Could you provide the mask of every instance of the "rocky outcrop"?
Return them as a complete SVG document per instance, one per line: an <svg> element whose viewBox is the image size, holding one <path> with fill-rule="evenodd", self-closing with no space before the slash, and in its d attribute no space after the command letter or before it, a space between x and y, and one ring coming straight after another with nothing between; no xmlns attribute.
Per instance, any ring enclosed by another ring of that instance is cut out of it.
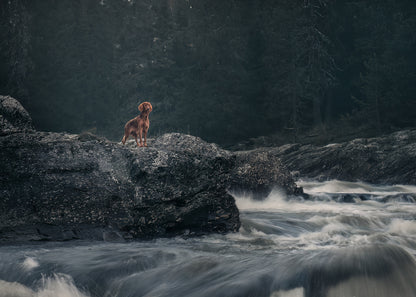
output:
<svg viewBox="0 0 416 297"><path fill-rule="evenodd" d="M29 130L34 130L32 120L29 114L17 100L9 96L0 96L0 134L7 134Z"/></svg>
<svg viewBox="0 0 416 297"><path fill-rule="evenodd" d="M287 186L289 194L296 186L282 165L280 176L277 168L263 166L268 162L262 153L255 152L252 156L247 152L236 155L192 136L176 133L170 133L149 141L149 148L138 148L130 142L125 146L88 133L79 135L64 133L41 132L33 130L30 117L17 101L9 97L1 97L0 113L5 120L0 127L0 241L6 242L24 240L68 240L80 238L116 240L180 235L195 235L217 232L221 233L238 230L240 225L239 214L234 199L227 191L237 188L258 191L257 184L263 185L261 189L266 194L274 185ZM267 176L271 172L272 179L267 182Z"/></svg>
<svg viewBox="0 0 416 297"><path fill-rule="evenodd" d="M98 239L108 233L116 233L116 238L132 238L237 231L239 227L239 215L233 199L226 191L227 172L232 165L231 160L220 156L211 158L204 155L198 155L191 150L182 153L172 149L174 144L165 140L163 136L161 141L167 146L132 149L101 139L83 140L84 136L55 133L35 132L33 133L16 133L0 138L2 172L0 181L1 205L0 221L3 237L19 232L33 239L66 239L92 237ZM170 140L179 140L183 135L167 135Z"/></svg>
<svg viewBox="0 0 416 297"><path fill-rule="evenodd" d="M268 150L269 153L280 159L285 166L299 177L314 178L320 180L337 179L349 181L354 181L358 180L372 183L385 184L416 184L416 130L405 130L376 138L358 139L348 142L331 144L324 146L303 145L297 144L290 144Z"/></svg>
<svg viewBox="0 0 416 297"><path fill-rule="evenodd" d="M229 184L231 191L238 194L247 193L255 199L261 200L268 196L268 195L274 187L285 190L286 194L293 195L303 194L302 188L296 186L292 177L286 168L281 162L279 158L270 151L266 149L257 149L248 151L235 152L236 160L235 165L231 172Z"/></svg>
<svg viewBox="0 0 416 297"><path fill-rule="evenodd" d="M207 143L199 138L177 133L170 133L158 138L152 143L152 147L159 149L163 149L169 147L177 152L182 154L191 152L199 157L203 156L213 158L222 158L229 159L232 165L228 174L223 178L228 190L234 193L245 193L259 199L265 199L274 187L282 189L289 195L295 195L303 193L302 189L296 185L292 176L286 168L277 157L266 149L259 149L237 152L231 152L221 149L217 145Z"/></svg>

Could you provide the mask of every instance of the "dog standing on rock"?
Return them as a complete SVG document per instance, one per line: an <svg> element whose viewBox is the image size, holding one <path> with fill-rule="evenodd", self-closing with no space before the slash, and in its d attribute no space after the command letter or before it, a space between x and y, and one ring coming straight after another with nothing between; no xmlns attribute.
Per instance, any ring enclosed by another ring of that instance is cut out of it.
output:
<svg viewBox="0 0 416 297"><path fill-rule="evenodd" d="M137 146L141 147L143 146L147 146L146 139L147 141L147 134L149 127L149 115L152 110L152 105L148 102L142 102L138 107L141 114L127 122L124 129L124 136L122 140L123 146L130 135L134 135ZM140 139L140 143L138 142L137 137L141 138ZM144 137L144 143L142 143L142 137Z"/></svg>

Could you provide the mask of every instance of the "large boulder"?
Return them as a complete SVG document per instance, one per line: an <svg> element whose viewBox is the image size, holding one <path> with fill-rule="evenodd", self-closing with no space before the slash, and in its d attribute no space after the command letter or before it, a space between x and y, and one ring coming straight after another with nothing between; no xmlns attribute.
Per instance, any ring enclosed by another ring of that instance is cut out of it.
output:
<svg viewBox="0 0 416 297"><path fill-rule="evenodd" d="M216 232L238 231L239 226L239 213L232 196L227 193L225 181L229 170L232 164L229 159L220 156L212 158L194 153L192 148L185 152L174 151L174 143L162 147L130 148L102 139L62 133L32 132L34 133L17 133L0 137L0 160L1 164L0 185L0 229L3 239L9 235L13 238L17 233L33 239L66 239L91 237L99 239L109 233L117 233L116 237L125 238L133 238ZM195 152L199 149L195 142Z"/></svg>
<svg viewBox="0 0 416 297"><path fill-rule="evenodd" d="M16 132L21 132L27 130L33 130L33 123L31 118L29 114L17 100L9 96L0 96L0 134L8 134Z"/></svg>
<svg viewBox="0 0 416 297"><path fill-rule="evenodd" d="M232 192L238 194L247 194L251 196L255 199L262 200L275 188L283 189L287 195L298 195L303 194L303 189L297 186L294 181L292 176L287 169L282 163L279 158L267 149L255 149L255 150L235 152L236 160L235 164L230 175L229 187Z"/></svg>
<svg viewBox="0 0 416 297"><path fill-rule="evenodd" d="M152 147L159 148L173 147L172 149L182 154L190 152L200 157L201 156L216 158L220 157L230 160L231 164L229 174L222 177L224 183L229 191L235 194L245 194L260 200L266 198L275 187L283 191L288 195L294 195L303 194L302 188L298 187L287 168L283 165L278 157L266 149L257 149L246 151L229 152L220 148L215 144L205 142L199 138L187 135L176 133L170 133L158 138L152 143Z"/></svg>
<svg viewBox="0 0 416 297"><path fill-rule="evenodd" d="M240 225L239 212L229 191L235 188L245 188L257 191L256 184L267 184L266 190L262 188L263 193L270 191L275 184L279 184L279 176L273 175L272 182L264 182L276 168L263 168L267 161L259 162L258 153L248 158L249 153L233 154L193 136L176 133L170 133L149 141L149 147L139 149L131 141L124 146L90 134L79 135L64 133L41 132L33 130L27 112L10 97L2 97L0 110L7 110L7 125L3 120L0 130L0 241L39 240L67 240L81 238L112 240L123 240L127 238L145 238L183 234L194 235L218 232L238 231ZM290 184L289 193L295 184L286 170L285 181L279 185ZM251 168L247 171L241 170L244 162ZM231 178L236 172L239 180ZM17 108L9 108L13 102ZM246 174L251 175L244 180Z"/></svg>

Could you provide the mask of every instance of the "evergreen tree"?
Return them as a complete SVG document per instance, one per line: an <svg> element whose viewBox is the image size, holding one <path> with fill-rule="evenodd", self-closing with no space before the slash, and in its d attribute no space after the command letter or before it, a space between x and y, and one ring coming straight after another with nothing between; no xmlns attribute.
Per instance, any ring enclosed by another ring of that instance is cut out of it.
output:
<svg viewBox="0 0 416 297"><path fill-rule="evenodd" d="M32 61L29 55L31 44L31 36L30 32L31 16L27 8L27 0L15 0L13 1L2 1L0 4L0 14L1 18L0 23L1 30L0 51L1 60L3 61L0 73L1 77L0 89L7 93L19 98L26 105L29 98L29 91L27 85L27 78L33 66Z"/></svg>
<svg viewBox="0 0 416 297"><path fill-rule="evenodd" d="M143 101L151 101L153 105L151 135L172 131L189 133L224 144L270 134L291 135L290 141L299 141L304 134L316 129L321 136L331 124L339 129L339 119L356 129L366 128L376 134L391 129L414 126L416 111L415 92L416 46L415 42L416 6L414 1L380 1L358 0L348 1L306 0L286 1L152 0L84 0L38 1L15 0L0 2L0 92L18 97L31 114L38 129L77 132L89 130L118 141L126 121L137 115L137 105ZM342 128L334 132L342 135Z"/></svg>

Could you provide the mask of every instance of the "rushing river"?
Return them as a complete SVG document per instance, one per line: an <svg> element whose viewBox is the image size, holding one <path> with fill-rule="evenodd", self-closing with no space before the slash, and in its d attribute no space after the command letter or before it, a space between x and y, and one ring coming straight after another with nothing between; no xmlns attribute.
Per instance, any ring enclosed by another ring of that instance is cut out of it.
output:
<svg viewBox="0 0 416 297"><path fill-rule="evenodd" d="M77 241L0 247L0 297L63 297L96 296L114 297L145 296L151 297L162 296L220 296L325 297L416 297L416 186L375 186L367 184L332 181L323 183L300 181L299 183L312 198L307 200L300 198L288 198L282 193L275 191L264 201L256 201L246 197L235 197L241 213L242 226L239 233L223 235L213 235L196 238L177 238L119 243Z"/></svg>

